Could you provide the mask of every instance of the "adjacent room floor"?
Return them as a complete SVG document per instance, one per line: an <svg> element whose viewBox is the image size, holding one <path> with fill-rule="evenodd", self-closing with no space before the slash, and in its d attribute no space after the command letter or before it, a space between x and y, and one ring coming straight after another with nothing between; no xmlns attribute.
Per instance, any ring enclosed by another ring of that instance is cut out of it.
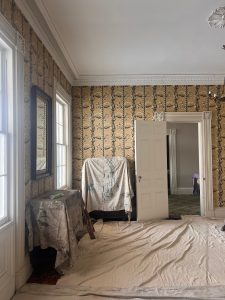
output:
<svg viewBox="0 0 225 300"><path fill-rule="evenodd" d="M153 221L144 223L110 222L105 223L98 221L95 226L96 230L96 240L90 240L88 235L83 236L79 244L79 253L76 265L72 268L65 270L65 275L58 282L56 286L26 284L14 300L34 300L38 299L43 300L62 299L136 299L144 299L148 297L166 299L173 297L188 297L188 299L225 299L225 232L220 231L224 222L196 216L186 216L181 220L173 220ZM37 295L49 297L37 299Z"/></svg>
<svg viewBox="0 0 225 300"><path fill-rule="evenodd" d="M169 205L169 211L170 215L200 215L200 196L192 195L168 195Z"/></svg>

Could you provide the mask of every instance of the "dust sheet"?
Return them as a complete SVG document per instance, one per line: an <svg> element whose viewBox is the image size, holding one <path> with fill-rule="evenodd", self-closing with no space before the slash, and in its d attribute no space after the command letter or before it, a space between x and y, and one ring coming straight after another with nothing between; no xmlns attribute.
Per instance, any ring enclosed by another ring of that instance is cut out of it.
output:
<svg viewBox="0 0 225 300"><path fill-rule="evenodd" d="M74 299L126 299L172 299L176 298L183 299L225 299L225 233L220 230L224 222L200 217L190 216L176 221L166 220L141 223L133 222L130 225L126 222L106 222L98 221L95 225L97 240L90 240L88 234L80 241L77 261L73 269L65 269L66 275L59 280L56 287L59 292L63 290L78 296Z"/></svg>
<svg viewBox="0 0 225 300"><path fill-rule="evenodd" d="M99 157L97 158L90 158L85 160L82 169L82 197L89 213L90 212L95 210L108 211L124 210L127 212L132 212L132 205L131 200L134 194L131 186L130 177L127 159L123 157Z"/></svg>

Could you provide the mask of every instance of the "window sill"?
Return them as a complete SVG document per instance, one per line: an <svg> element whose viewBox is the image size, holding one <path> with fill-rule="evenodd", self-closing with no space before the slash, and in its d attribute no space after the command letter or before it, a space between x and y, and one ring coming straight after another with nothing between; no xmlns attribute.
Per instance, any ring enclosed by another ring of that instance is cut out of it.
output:
<svg viewBox="0 0 225 300"><path fill-rule="evenodd" d="M8 228L13 226L14 225L14 221L10 220L5 221L4 223L0 224L0 232L2 232L8 229Z"/></svg>

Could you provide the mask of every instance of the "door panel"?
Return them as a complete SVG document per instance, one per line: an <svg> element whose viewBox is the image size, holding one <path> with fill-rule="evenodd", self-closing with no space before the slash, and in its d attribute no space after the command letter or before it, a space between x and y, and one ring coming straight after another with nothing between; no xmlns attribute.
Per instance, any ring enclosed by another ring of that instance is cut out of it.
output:
<svg viewBox="0 0 225 300"><path fill-rule="evenodd" d="M168 217L168 201L167 178L167 169L166 146L166 122L146 121L139 120L135 122L136 139L135 137L135 148L136 176L137 198L137 220L142 221L159 218L164 218Z"/></svg>

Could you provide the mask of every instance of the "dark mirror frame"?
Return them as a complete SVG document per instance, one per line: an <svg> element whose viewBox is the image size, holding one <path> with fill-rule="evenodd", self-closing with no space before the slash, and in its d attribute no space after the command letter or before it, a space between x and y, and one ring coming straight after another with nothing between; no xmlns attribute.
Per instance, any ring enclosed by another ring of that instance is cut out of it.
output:
<svg viewBox="0 0 225 300"><path fill-rule="evenodd" d="M52 100L50 96L48 95L37 86L32 86L31 93L31 179L35 180L43 177L50 176L52 171ZM37 162L37 97L39 97L46 103L47 107L47 120L46 124L47 124L46 134L47 138L46 137L47 148L46 152L47 158L46 165L46 169L42 170L37 170L36 166Z"/></svg>

